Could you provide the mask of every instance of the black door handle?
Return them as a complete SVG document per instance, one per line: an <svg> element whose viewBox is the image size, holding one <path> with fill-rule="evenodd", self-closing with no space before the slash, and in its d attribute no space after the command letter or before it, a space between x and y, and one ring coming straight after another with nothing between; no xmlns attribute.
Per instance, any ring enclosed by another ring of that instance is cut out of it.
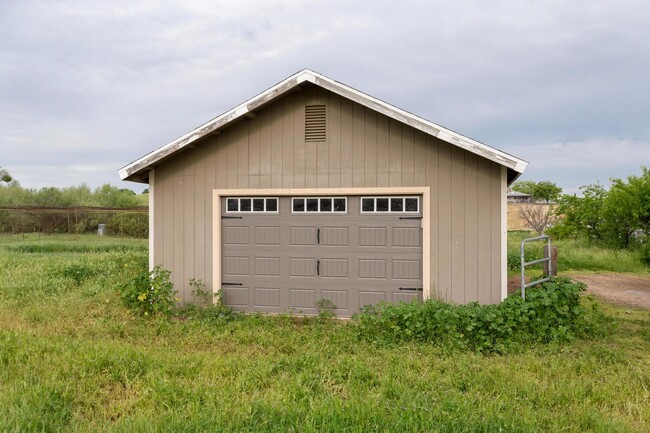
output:
<svg viewBox="0 0 650 433"><path fill-rule="evenodd" d="M321 275L320 274L320 260L317 260L316 264L317 266L317 276Z"/></svg>
<svg viewBox="0 0 650 433"><path fill-rule="evenodd" d="M320 244L320 230L321 232L320 228L317 228L317 243Z"/></svg>

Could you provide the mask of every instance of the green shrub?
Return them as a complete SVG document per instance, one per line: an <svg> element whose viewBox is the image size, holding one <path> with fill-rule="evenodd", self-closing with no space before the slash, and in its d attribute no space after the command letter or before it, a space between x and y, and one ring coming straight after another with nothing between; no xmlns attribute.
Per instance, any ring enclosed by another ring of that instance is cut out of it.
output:
<svg viewBox="0 0 650 433"><path fill-rule="evenodd" d="M176 291L173 290L173 285L170 279L171 272L163 268L158 264L151 272L141 272L119 287L121 297L126 306L146 316L158 314L170 315L175 305L175 297Z"/></svg>
<svg viewBox="0 0 650 433"><path fill-rule="evenodd" d="M598 308L595 303L590 311L581 304L580 292L585 289L585 285L565 278L557 278L527 291L525 301L519 292L511 295L500 304L492 305L481 305L474 303L463 305L454 305L432 300L395 304L384 303L367 307L354 317L353 325L360 338L382 344L404 341L416 341L484 352L506 352L518 345L567 341L576 338L592 338L605 333L611 321Z"/></svg>

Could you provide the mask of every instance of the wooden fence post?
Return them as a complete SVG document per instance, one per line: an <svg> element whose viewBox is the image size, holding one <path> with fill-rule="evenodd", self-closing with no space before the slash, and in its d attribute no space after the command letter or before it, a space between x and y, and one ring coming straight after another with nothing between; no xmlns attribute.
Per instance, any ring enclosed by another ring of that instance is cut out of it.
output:
<svg viewBox="0 0 650 433"><path fill-rule="evenodd" d="M552 271L549 275L549 263L544 261L544 274L550 276L557 276L558 251L558 248L552 245L550 257L551 261L551 267ZM544 252L544 257L548 257L548 248L545 244L543 254Z"/></svg>

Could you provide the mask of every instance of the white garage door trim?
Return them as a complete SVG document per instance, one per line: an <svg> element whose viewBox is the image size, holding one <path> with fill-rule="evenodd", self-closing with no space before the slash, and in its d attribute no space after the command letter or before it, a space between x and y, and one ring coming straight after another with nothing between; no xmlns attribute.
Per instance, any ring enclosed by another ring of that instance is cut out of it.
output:
<svg viewBox="0 0 650 433"><path fill-rule="evenodd" d="M213 189L213 290L215 294L221 289L221 259L222 254L221 231L221 197L246 196L304 196L352 196L375 195L422 195L421 207L422 211L422 265L423 299L429 299L431 294L430 262L431 256L430 233L430 187L396 187L391 188L312 188L290 189Z"/></svg>

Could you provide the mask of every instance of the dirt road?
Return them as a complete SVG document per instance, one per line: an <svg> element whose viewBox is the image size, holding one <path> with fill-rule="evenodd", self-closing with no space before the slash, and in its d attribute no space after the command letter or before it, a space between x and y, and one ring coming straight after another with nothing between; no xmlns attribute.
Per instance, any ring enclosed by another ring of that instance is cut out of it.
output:
<svg viewBox="0 0 650 433"><path fill-rule="evenodd" d="M592 294L609 302L616 304L650 309L650 275L637 275L614 273L587 273L583 274L561 274L588 285L585 293ZM508 278L508 291L511 293L520 286L520 276L513 276Z"/></svg>
<svg viewBox="0 0 650 433"><path fill-rule="evenodd" d="M608 301L617 304L645 308L650 308L650 276L644 276L613 273L597 273L593 274L572 274L567 276L587 284L587 293L595 295Z"/></svg>

